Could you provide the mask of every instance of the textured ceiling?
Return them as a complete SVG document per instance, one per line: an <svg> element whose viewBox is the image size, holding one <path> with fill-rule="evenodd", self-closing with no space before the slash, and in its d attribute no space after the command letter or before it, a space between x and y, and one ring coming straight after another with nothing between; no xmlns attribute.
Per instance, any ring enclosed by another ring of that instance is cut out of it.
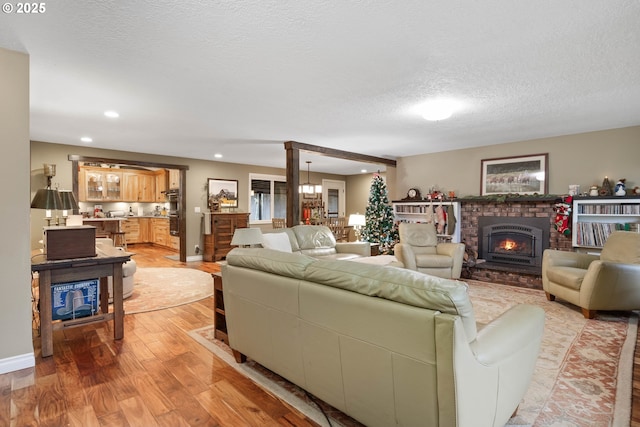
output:
<svg viewBox="0 0 640 427"><path fill-rule="evenodd" d="M442 1L427 0L325 1L246 0L214 1L56 1L47 2L44 14L0 14L0 47L29 53L31 74L31 139L83 146L80 136L91 136L95 147L204 159L223 153L222 161L285 167L284 141L289 140L390 158L640 124L640 2L636 0ZM463 104L451 119L438 122L425 121L412 110L417 104L436 97L452 97ZM358 172L361 165L303 154L302 160L313 159L312 170L350 174ZM109 108L120 112L120 119L106 119L102 113Z"/></svg>

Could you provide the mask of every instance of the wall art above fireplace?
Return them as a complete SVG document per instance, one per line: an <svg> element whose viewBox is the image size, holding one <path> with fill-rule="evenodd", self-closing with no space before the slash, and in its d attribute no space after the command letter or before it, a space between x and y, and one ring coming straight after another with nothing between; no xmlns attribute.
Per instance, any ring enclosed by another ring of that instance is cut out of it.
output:
<svg viewBox="0 0 640 427"><path fill-rule="evenodd" d="M548 153L523 156L487 159L481 160L481 195L504 194L514 193L521 194L546 194L548 191Z"/></svg>

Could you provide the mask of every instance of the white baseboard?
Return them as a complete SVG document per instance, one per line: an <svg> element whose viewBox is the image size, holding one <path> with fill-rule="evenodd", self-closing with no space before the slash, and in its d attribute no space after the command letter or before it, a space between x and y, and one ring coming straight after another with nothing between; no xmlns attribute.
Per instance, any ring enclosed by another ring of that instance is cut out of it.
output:
<svg viewBox="0 0 640 427"><path fill-rule="evenodd" d="M186 259L187 262L198 261L202 261L203 259L202 255L196 255L192 256L188 256Z"/></svg>
<svg viewBox="0 0 640 427"><path fill-rule="evenodd" d="M0 359L0 374L2 374L28 368L35 366L35 357L33 352L21 355L9 357L4 359Z"/></svg>

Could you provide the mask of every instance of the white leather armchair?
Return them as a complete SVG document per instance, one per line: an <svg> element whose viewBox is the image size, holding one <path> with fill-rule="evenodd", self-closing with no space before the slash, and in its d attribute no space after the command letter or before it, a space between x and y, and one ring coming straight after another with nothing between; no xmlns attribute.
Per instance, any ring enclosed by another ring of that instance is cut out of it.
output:
<svg viewBox="0 0 640 427"><path fill-rule="evenodd" d="M598 310L626 311L640 309L640 234L635 232L615 231L607 239L600 255L546 249L543 255L542 274L543 288L549 301L554 301L557 297L581 308L585 318L593 318Z"/></svg>
<svg viewBox="0 0 640 427"><path fill-rule="evenodd" d="M123 299L129 298L132 295L134 286L134 275L137 269L137 263L132 259L123 264L122 268L123 270ZM96 248L99 250L112 251L115 249L124 251L124 249L120 247L115 247L112 238L96 238ZM111 276L108 279L109 302L112 302L113 285Z"/></svg>
<svg viewBox="0 0 640 427"><path fill-rule="evenodd" d="M438 243L435 225L431 223L399 223L399 241L394 248L394 253L397 259L403 264L405 268L440 277L454 279L460 278L465 248L463 243Z"/></svg>

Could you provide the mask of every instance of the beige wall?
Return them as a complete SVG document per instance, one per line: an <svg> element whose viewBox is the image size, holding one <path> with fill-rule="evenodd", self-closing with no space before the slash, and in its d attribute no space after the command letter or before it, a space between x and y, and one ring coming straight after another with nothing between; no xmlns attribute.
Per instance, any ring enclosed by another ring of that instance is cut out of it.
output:
<svg viewBox="0 0 640 427"><path fill-rule="evenodd" d="M410 187L418 187L424 195L429 188L435 186L447 192L453 190L460 196L480 194L481 159L549 153L549 194L567 194L569 184L579 184L582 191L586 191L590 185L601 185L605 176L609 177L613 185L619 178L626 178L628 189L640 184L640 169L638 165L640 158L640 126L593 132L503 144L486 147L451 151L405 157L398 160L396 190L398 197L402 198Z"/></svg>
<svg viewBox="0 0 640 427"><path fill-rule="evenodd" d="M0 48L0 68L3 74L0 82L0 146L5 160L0 172L3 184L3 201L0 205L0 225L3 243L0 247L0 260L2 275L0 284L0 373L25 368L34 364L31 323L30 256L30 246L26 236L29 229L29 99L29 55L10 51Z"/></svg>

